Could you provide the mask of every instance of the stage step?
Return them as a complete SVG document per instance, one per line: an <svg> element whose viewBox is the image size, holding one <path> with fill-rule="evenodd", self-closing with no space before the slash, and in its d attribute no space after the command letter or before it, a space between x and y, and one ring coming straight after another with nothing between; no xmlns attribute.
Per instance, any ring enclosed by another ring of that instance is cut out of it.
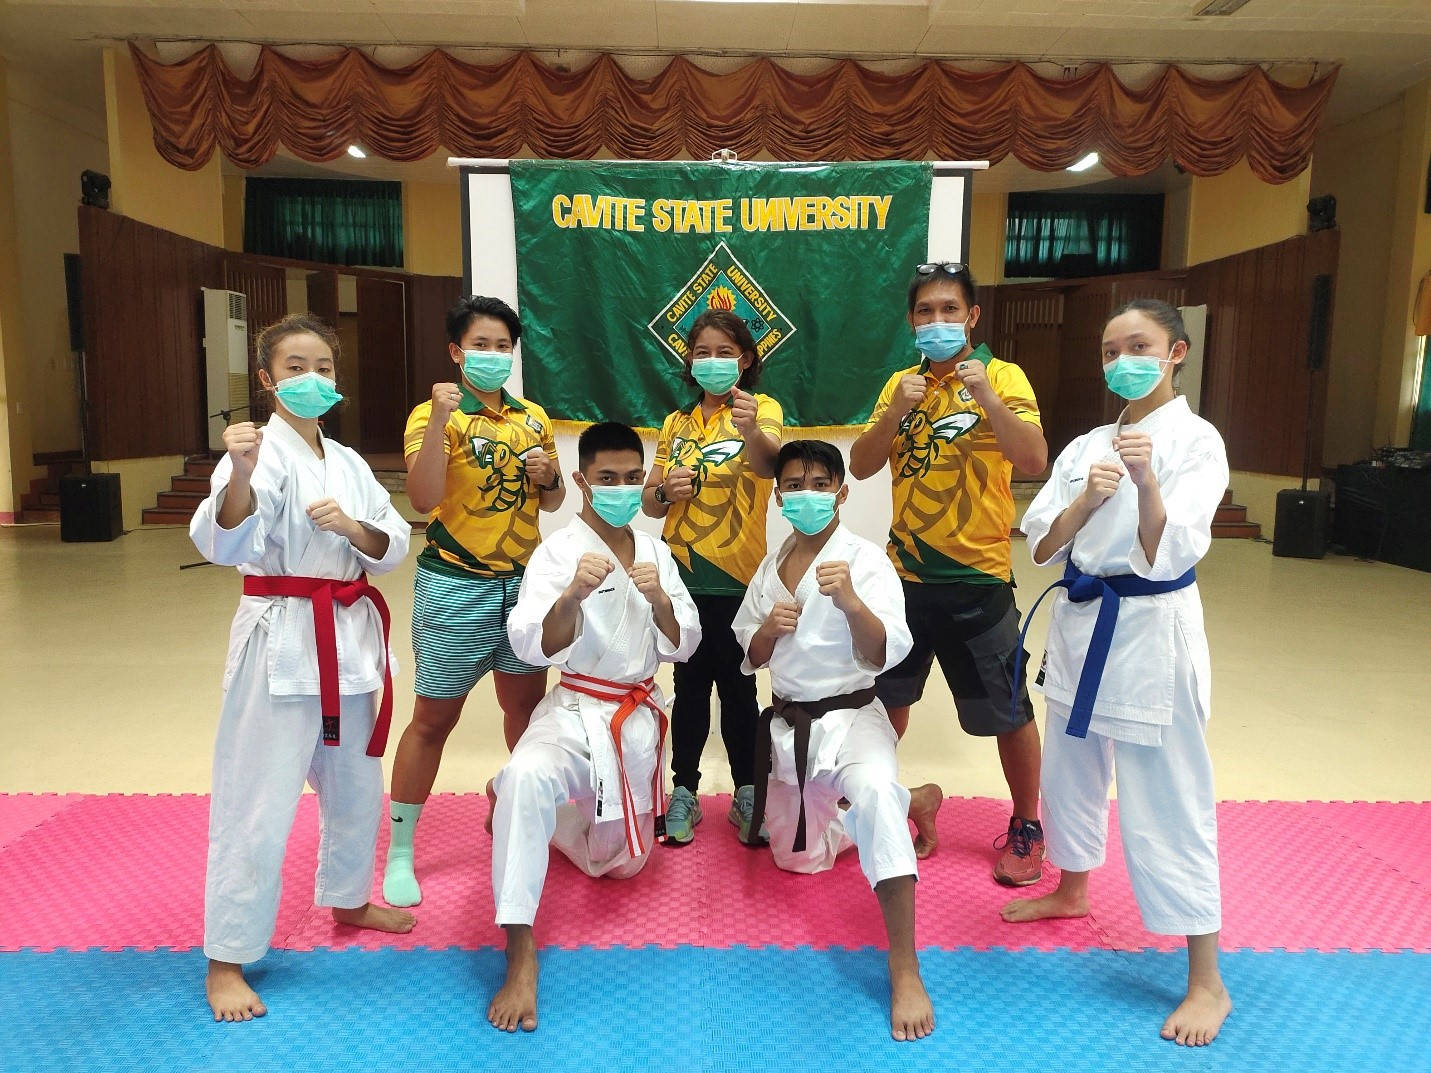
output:
<svg viewBox="0 0 1431 1073"><path fill-rule="evenodd" d="M1261 537L1261 528L1258 523L1244 522L1214 522L1212 526L1212 537L1217 538L1249 538L1253 539Z"/></svg>
<svg viewBox="0 0 1431 1073"><path fill-rule="evenodd" d="M192 518L193 510L179 510L159 508L147 508L142 511L142 523L146 525L180 525L187 526Z"/></svg>

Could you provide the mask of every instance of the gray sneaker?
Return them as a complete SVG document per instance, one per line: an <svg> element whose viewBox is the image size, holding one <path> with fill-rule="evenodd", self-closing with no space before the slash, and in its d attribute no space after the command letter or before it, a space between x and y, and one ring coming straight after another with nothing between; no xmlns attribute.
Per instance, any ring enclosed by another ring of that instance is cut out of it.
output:
<svg viewBox="0 0 1431 1073"><path fill-rule="evenodd" d="M754 785L745 785L736 789L728 816L730 823L739 829L741 842L749 844L748 833L753 814ZM769 832L763 822L759 834L758 845L764 845L769 843Z"/></svg>
<svg viewBox="0 0 1431 1073"><path fill-rule="evenodd" d="M668 800L665 817L667 845L687 845L694 839L694 827L703 819L699 799L684 787L676 787Z"/></svg>

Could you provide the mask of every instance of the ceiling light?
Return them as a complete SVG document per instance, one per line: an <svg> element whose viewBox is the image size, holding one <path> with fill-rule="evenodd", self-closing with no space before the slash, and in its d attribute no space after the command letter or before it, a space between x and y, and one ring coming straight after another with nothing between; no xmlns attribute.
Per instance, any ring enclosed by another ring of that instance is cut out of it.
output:
<svg viewBox="0 0 1431 1073"><path fill-rule="evenodd" d="M347 150L348 155L354 158L361 159L366 158L366 152L356 144L350 144Z"/></svg>
<svg viewBox="0 0 1431 1073"><path fill-rule="evenodd" d="M1067 167L1066 170L1072 172L1082 172L1090 169L1099 163L1099 156L1097 152L1091 152L1073 164Z"/></svg>
<svg viewBox="0 0 1431 1073"><path fill-rule="evenodd" d="M1233 14L1247 4L1250 0L1205 0L1194 12L1194 16L1225 16Z"/></svg>

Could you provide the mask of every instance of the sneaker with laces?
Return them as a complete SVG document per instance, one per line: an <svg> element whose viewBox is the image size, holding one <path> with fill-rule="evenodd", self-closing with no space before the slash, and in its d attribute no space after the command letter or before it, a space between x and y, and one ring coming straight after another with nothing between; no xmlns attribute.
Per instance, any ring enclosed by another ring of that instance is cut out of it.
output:
<svg viewBox="0 0 1431 1073"><path fill-rule="evenodd" d="M745 785L738 788L734 794L731 807L728 813L728 818L731 824L738 828L740 840L749 845L748 835L750 823L753 817L754 785ZM769 831L763 823L759 832L758 845L766 845L769 841Z"/></svg>
<svg viewBox="0 0 1431 1073"><path fill-rule="evenodd" d="M1046 851L1043 830L1038 820L1029 821L1015 815L1010 821L1007 833L995 841L994 848L1003 850L995 865L993 874L996 881L1004 886L1019 887L1028 886L1039 881Z"/></svg>
<svg viewBox="0 0 1431 1073"><path fill-rule="evenodd" d="M693 841L695 826L703 819L699 799L686 788L677 786L667 801L665 817L667 845L686 845Z"/></svg>

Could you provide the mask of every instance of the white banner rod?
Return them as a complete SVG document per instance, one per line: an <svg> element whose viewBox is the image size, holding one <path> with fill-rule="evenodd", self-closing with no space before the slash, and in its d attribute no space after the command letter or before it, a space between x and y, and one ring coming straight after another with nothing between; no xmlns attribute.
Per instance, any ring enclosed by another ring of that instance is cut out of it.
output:
<svg viewBox="0 0 1431 1073"><path fill-rule="evenodd" d="M507 169L511 158L470 158L448 157L446 166L458 168L472 168L488 171L502 171ZM987 170L991 165L986 161L929 161L935 171L962 171ZM768 164L772 166L807 165L811 166L846 163L862 163L862 161L730 161L741 164ZM718 159L705 161L658 160L603 160L594 162L616 164L686 163L698 163L721 164L727 162Z"/></svg>

